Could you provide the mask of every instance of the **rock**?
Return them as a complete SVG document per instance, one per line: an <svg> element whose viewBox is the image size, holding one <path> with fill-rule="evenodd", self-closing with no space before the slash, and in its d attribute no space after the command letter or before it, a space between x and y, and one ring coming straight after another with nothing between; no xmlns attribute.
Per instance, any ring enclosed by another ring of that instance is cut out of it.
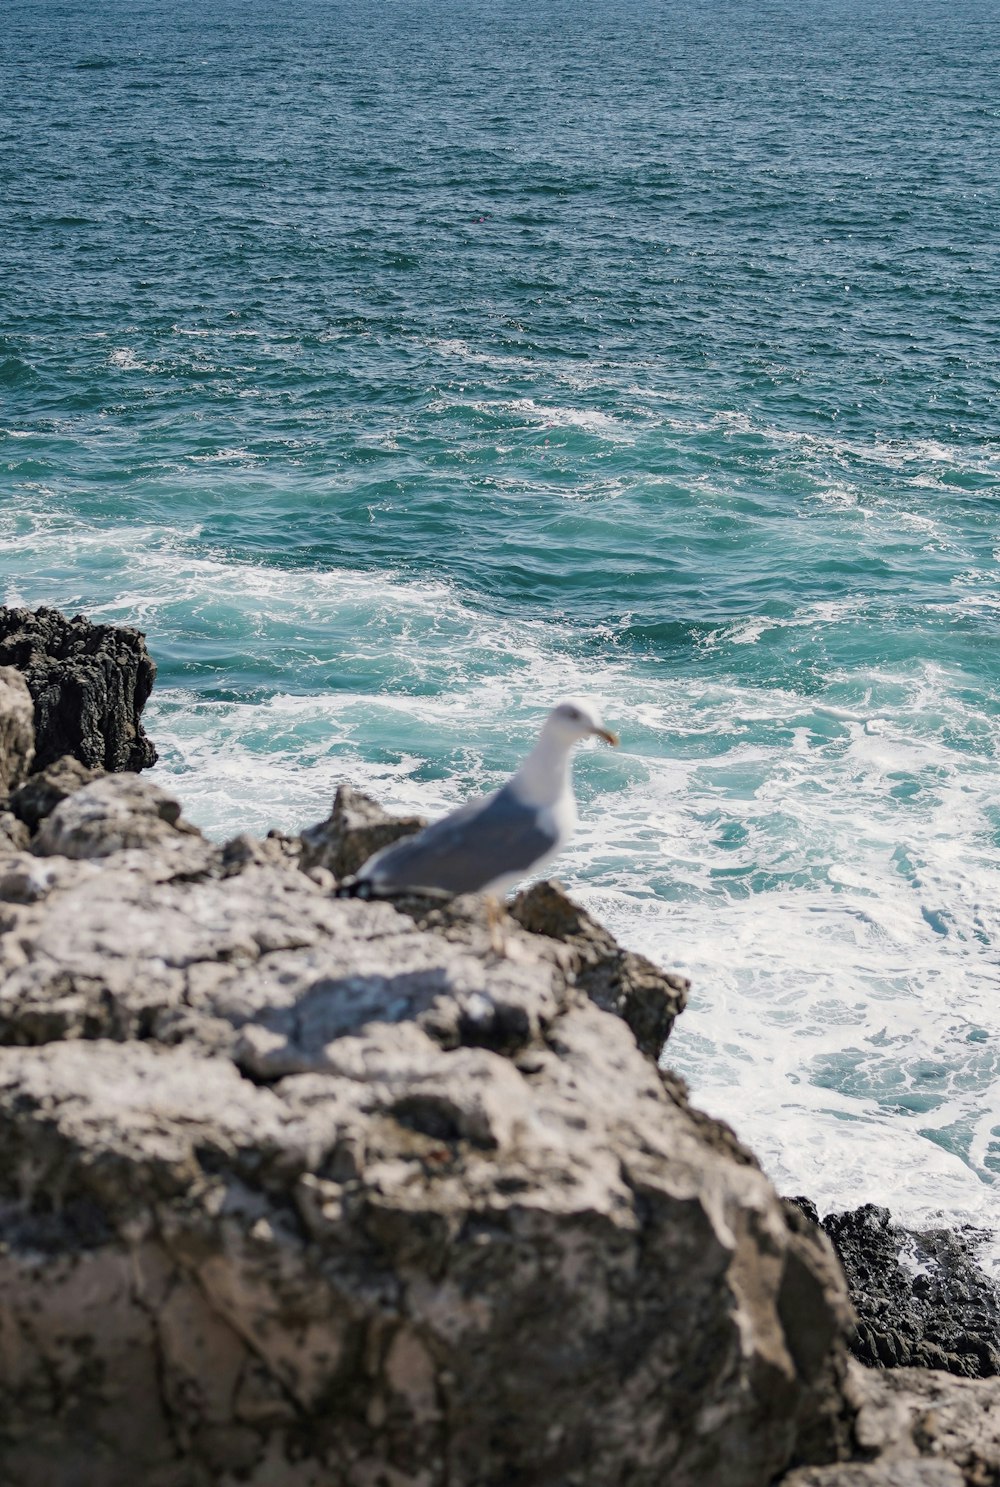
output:
<svg viewBox="0 0 1000 1487"><path fill-rule="evenodd" d="M11 806L14 813L31 831L36 830L41 820L47 816L68 796L100 777L101 771L88 768L70 755L64 755L53 763L31 775L12 793Z"/></svg>
<svg viewBox="0 0 1000 1487"><path fill-rule="evenodd" d="M132 774L103 775L63 799L42 821L33 843L33 850L40 856L60 855L74 859L100 857L126 849L176 843L180 837L202 837L197 829L181 819L181 809L177 801L159 787Z"/></svg>
<svg viewBox="0 0 1000 1487"><path fill-rule="evenodd" d="M796 1469L781 1479L781 1487L990 1487L1000 1480L1000 1380L971 1381L935 1371L908 1369L873 1371L852 1364L846 1392L855 1410L856 1453L860 1459L848 1463Z"/></svg>
<svg viewBox="0 0 1000 1487"><path fill-rule="evenodd" d="M35 753L33 709L32 698L23 676L11 666L0 666L0 799L20 784L30 771Z"/></svg>
<svg viewBox="0 0 1000 1487"><path fill-rule="evenodd" d="M659 1071L662 1083L669 1098L686 1111L698 1128L703 1140L738 1164L759 1167L757 1159L750 1149L742 1143L728 1124L720 1119L710 1116L691 1104L689 1086L681 1076L661 1065ZM788 1200L782 1200L786 1213L786 1220L794 1230L800 1227L794 1217L787 1210Z"/></svg>
<svg viewBox="0 0 1000 1487"><path fill-rule="evenodd" d="M0 810L0 856L10 852L19 852L27 846L30 836L27 826L9 811Z"/></svg>
<svg viewBox="0 0 1000 1487"><path fill-rule="evenodd" d="M907 1230L893 1223L886 1209L867 1204L857 1210L827 1216L822 1222L842 1261L858 1320L851 1351L864 1363L882 1367L916 1366L939 1369L970 1378L1000 1376L1000 1293L976 1263L976 1247L986 1237L973 1231Z"/></svg>
<svg viewBox="0 0 1000 1487"><path fill-rule="evenodd" d="M968 1480L954 1463L929 1460L905 1460L898 1461L856 1462L799 1470L782 1479L783 1487L966 1487Z"/></svg>
<svg viewBox="0 0 1000 1487"><path fill-rule="evenodd" d="M42 769L68 753L90 768L138 771L156 762L156 751L144 732L139 717L150 693L156 669L140 632L129 627L94 624L79 615L69 619L56 610L42 607L37 610L0 608L0 666L12 666L22 673L34 701L36 767Z"/></svg>
<svg viewBox="0 0 1000 1487"><path fill-rule="evenodd" d="M675 1020L686 1004L690 983L683 977L663 972L645 957L622 949L607 929L574 903L557 882L539 882L518 894L510 906L510 915L532 933L544 935L571 947L576 957L576 979L597 1005L625 1019L641 1048L654 1059L658 1059Z"/></svg>
<svg viewBox="0 0 1000 1487"><path fill-rule="evenodd" d="M372 853L404 836L416 833L427 824L425 818L392 816L371 798L346 783L338 787L330 817L303 832L301 839L301 868L307 872L315 868L326 868L339 880L355 873Z"/></svg>
<svg viewBox="0 0 1000 1487"><path fill-rule="evenodd" d="M298 858L298 849L295 840L276 833L269 833L268 837L262 840L254 838L247 833L241 833L224 844L221 855L221 867L225 876L233 876L243 871L249 866L282 865L286 863L296 865Z"/></svg>
<svg viewBox="0 0 1000 1487"><path fill-rule="evenodd" d="M334 899L289 863L244 845L215 855L202 874L177 871L176 827L158 807L130 810L118 850L101 848L119 829L114 808L140 783L110 776L69 795L40 825L48 846L75 844L78 857L20 855L0 872L0 1184L0 1479L25 1487L86 1481L86 1487L197 1487L244 1482L253 1487L614 1487L764 1487L792 1462L829 1461L847 1452L850 1410L844 1403L846 1295L827 1240L811 1226L789 1220L763 1173L707 1140L621 1018L599 1008L565 966L576 952L504 918L499 940L480 899L410 906ZM151 846L129 846L134 819L151 822Z"/></svg>

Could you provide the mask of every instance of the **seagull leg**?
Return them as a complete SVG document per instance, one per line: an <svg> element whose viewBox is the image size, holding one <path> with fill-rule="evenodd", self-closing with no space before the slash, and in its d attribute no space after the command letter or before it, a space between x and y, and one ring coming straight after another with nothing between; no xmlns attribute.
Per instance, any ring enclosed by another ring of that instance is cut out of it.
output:
<svg viewBox="0 0 1000 1487"><path fill-rule="evenodd" d="M506 957L506 946L501 926L506 912L502 900L492 893L484 894L491 949L498 957Z"/></svg>

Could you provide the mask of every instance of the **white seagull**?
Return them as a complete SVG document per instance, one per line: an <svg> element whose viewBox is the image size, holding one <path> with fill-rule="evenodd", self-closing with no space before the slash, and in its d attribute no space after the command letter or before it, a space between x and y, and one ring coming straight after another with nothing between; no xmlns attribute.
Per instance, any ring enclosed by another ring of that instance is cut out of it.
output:
<svg viewBox="0 0 1000 1487"><path fill-rule="evenodd" d="M556 705L547 717L536 744L510 779L494 793L472 800L416 834L389 845L369 857L347 888L351 896L380 896L419 888L449 893L486 892L500 896L530 872L550 862L566 844L577 822L577 810L571 782L571 752L576 742L593 735L616 747L619 739L605 727L593 702L572 698Z"/></svg>

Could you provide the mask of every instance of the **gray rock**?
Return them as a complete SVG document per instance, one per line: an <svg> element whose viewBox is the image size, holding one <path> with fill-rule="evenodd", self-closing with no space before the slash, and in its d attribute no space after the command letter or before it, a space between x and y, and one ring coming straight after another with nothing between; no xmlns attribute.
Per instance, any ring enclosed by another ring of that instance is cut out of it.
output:
<svg viewBox="0 0 1000 1487"><path fill-rule="evenodd" d="M852 1362L845 1392L855 1411L856 1461L794 1470L781 1479L781 1487L988 1487L1000 1480L1000 1379L968 1380L937 1371L918 1369L870 1370Z"/></svg>
<svg viewBox="0 0 1000 1487"><path fill-rule="evenodd" d="M18 852L27 847L30 837L28 827L9 811L0 809L0 856L12 852Z"/></svg>
<svg viewBox="0 0 1000 1487"><path fill-rule="evenodd" d="M206 1487L245 1481L253 1487L498 1487L520 1482L545 1487L763 1487L793 1460L829 1461L847 1450L845 1292L826 1240L810 1226L792 1227L763 1173L707 1140L622 1020L592 1002L573 975L574 950L504 918L498 932L479 899L408 906L334 899L288 863L243 847L189 868L186 843L148 794L137 810L126 779L97 781L64 800L40 826L50 847L66 841L77 856L12 856L0 876L0 1182L0 1479L25 1487L85 1481L87 1487ZM150 823L152 845L130 846L136 818Z"/></svg>
<svg viewBox="0 0 1000 1487"><path fill-rule="evenodd" d="M19 672L10 666L0 666L0 799L19 785L29 772L35 755L33 702L25 680Z"/></svg>
<svg viewBox="0 0 1000 1487"><path fill-rule="evenodd" d="M141 726L140 716L152 688L156 669L140 632L129 627L94 624L79 614L71 619L46 606L36 610L0 607L0 666L13 666L23 674L34 702L36 766L42 769L68 753L90 768L138 771L156 762L156 751Z"/></svg>
<svg viewBox="0 0 1000 1487"><path fill-rule="evenodd" d="M202 837L198 829L182 820L180 807L176 800L158 786L133 774L102 775L65 798L42 821L33 843L33 851L42 856L60 855L75 859L101 857L125 849L177 844L184 837Z"/></svg>
<svg viewBox="0 0 1000 1487"><path fill-rule="evenodd" d="M64 755L52 764L32 774L11 794L11 808L15 815L32 831L67 797L99 777L102 771L89 768L70 755Z"/></svg>
<svg viewBox="0 0 1000 1487"><path fill-rule="evenodd" d="M330 816L324 821L304 831L301 838L301 865L304 871L319 868L329 870L338 881L356 872L371 854L404 836L414 834L427 824L423 817L400 817L389 814L374 800L346 783L338 787Z"/></svg>
<svg viewBox="0 0 1000 1487"><path fill-rule="evenodd" d="M571 946L575 955L575 978L597 1004L623 1018L632 1030L641 1049L658 1060L676 1018L685 1007L690 984L686 978L664 972L643 956L622 949L608 930L572 901L556 882L539 882L518 894L510 906L510 913L524 928Z"/></svg>
<svg viewBox="0 0 1000 1487"><path fill-rule="evenodd" d="M786 1487L974 1487L954 1462L915 1460L842 1463L821 1467L798 1470L782 1480Z"/></svg>

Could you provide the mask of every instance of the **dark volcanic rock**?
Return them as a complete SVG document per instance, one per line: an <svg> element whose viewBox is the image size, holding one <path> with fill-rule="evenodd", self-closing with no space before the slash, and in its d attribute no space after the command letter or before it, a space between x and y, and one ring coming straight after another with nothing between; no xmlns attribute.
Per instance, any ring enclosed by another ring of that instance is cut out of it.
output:
<svg viewBox="0 0 1000 1487"><path fill-rule="evenodd" d="M577 955L576 981L598 1006L623 1018L631 1029L641 1049L657 1059L675 1021L685 1005L690 983L683 977L663 971L641 955L622 949L608 930L572 901L556 882L539 882L517 895L510 906L510 915L528 930L571 946Z"/></svg>
<svg viewBox="0 0 1000 1487"><path fill-rule="evenodd" d="M913 1366L938 1369L969 1378L1000 1376L1000 1293L976 1263L975 1250L981 1236L973 1231L909 1230L893 1223L886 1209L866 1204L855 1211L829 1215L821 1222L842 1262L858 1318L852 1349L861 1362L878 1367ZM806 1200L794 1200L807 1211Z"/></svg>
<svg viewBox="0 0 1000 1487"><path fill-rule="evenodd" d="M140 770L156 762L156 750L141 727L140 715L152 688L156 670L140 631L128 627L94 624L82 616L69 619L56 610L43 607L37 610L0 608L0 666L12 666L23 674L34 702L36 765L40 770L68 753L88 767L113 771Z"/></svg>

